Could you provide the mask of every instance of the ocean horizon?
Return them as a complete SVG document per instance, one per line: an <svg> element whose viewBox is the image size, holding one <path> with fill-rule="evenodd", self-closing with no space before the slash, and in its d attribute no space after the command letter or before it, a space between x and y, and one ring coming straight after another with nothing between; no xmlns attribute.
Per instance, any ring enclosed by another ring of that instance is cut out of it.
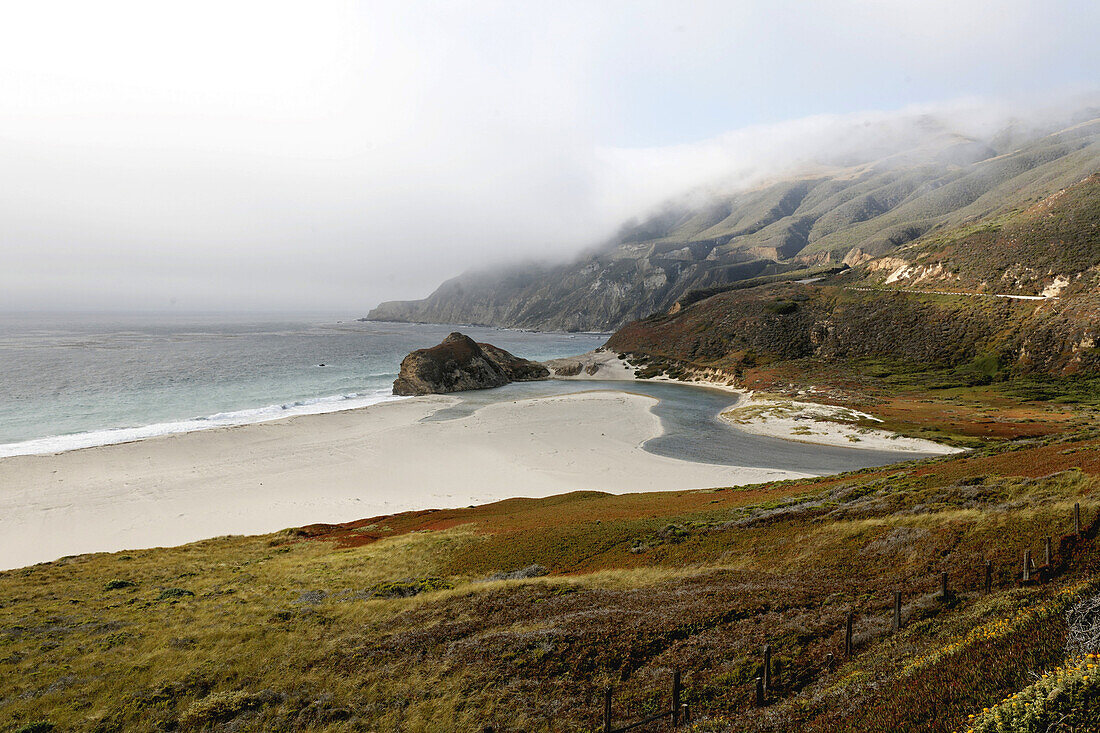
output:
<svg viewBox="0 0 1100 733"><path fill-rule="evenodd" d="M587 352L605 342L605 334L536 332L449 324L408 324L357 320L360 314L324 312L256 313L193 312L189 313L67 312L0 313L0 395L0 457L45 454L147 438L363 407L395 399L390 390L402 359L409 351L434 345L454 329L536 361Z"/></svg>

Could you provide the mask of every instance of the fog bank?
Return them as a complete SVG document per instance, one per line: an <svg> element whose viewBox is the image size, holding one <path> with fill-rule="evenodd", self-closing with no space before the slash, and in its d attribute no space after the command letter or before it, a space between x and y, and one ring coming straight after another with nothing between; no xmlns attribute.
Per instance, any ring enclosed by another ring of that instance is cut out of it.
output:
<svg viewBox="0 0 1100 733"><path fill-rule="evenodd" d="M0 38L0 181L0 309L365 308L383 299L422 297L442 280L473 266L531 258L563 258L608 236L625 220L684 192L749 186L802 168L843 164L915 146L936 135L988 136L1014 117L1020 125L1046 124L1091 99L1100 53L1091 36L1100 12L1089 3L865 3L852 1L815 4L566 2L545 7L508 3L190 4L170 7L136 3L40 3L5 9Z"/></svg>

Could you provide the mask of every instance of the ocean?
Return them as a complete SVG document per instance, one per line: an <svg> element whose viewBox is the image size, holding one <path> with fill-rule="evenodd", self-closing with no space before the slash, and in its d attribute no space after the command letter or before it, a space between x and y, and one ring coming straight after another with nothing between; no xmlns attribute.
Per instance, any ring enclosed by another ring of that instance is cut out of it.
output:
<svg viewBox="0 0 1100 733"><path fill-rule="evenodd" d="M478 327L360 322L351 314L230 315L224 314L0 314L0 456L50 453L168 434L265 421L300 414L320 413L359 407L392 399L391 388L402 358L411 350L435 345L454 329L527 358L541 360L583 353L602 345L607 334L538 333Z"/></svg>

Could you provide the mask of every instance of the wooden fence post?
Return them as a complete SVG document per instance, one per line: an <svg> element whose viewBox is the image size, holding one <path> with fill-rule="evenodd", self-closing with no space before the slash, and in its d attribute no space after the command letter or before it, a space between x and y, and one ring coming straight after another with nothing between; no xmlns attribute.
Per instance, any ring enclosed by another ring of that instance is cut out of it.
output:
<svg viewBox="0 0 1100 733"><path fill-rule="evenodd" d="M941 600L946 601L948 597L948 573L944 570L941 574Z"/></svg>
<svg viewBox="0 0 1100 733"><path fill-rule="evenodd" d="M612 686L606 686L604 693L604 733L611 733L612 729L611 709L612 709Z"/></svg>
<svg viewBox="0 0 1100 733"><path fill-rule="evenodd" d="M1053 556L1052 549L1052 537L1050 536L1044 537L1045 565L1049 567L1052 565Z"/></svg>
<svg viewBox="0 0 1100 733"><path fill-rule="evenodd" d="M1024 550L1023 571L1023 581L1027 582L1030 580L1031 564L1031 550L1029 549Z"/></svg>
<svg viewBox="0 0 1100 733"><path fill-rule="evenodd" d="M993 565L992 560L987 560L985 569L984 592L987 595L991 593L992 585L992 567Z"/></svg>
<svg viewBox="0 0 1100 733"><path fill-rule="evenodd" d="M845 636L845 657L849 659L852 655L853 649L853 635L854 613L849 612L846 619Z"/></svg>
<svg viewBox="0 0 1100 733"><path fill-rule="evenodd" d="M681 704L680 700L681 696L681 672L678 668L673 671L672 692L672 709L671 713L672 719L672 723L674 727L678 725L680 721Z"/></svg>
<svg viewBox="0 0 1100 733"><path fill-rule="evenodd" d="M691 718L690 703L684 703L682 707L683 707L682 721L685 724L691 724Z"/></svg>
<svg viewBox="0 0 1100 733"><path fill-rule="evenodd" d="M895 591L894 598L893 632L898 632L902 628L901 595L902 597L901 591Z"/></svg>
<svg viewBox="0 0 1100 733"><path fill-rule="evenodd" d="M763 685L766 692L772 688L771 670L771 660L772 650L770 645L765 645L764 650L764 658Z"/></svg>
<svg viewBox="0 0 1100 733"><path fill-rule="evenodd" d="M1076 539L1080 539L1081 535L1080 505L1079 502L1074 504L1074 531Z"/></svg>
<svg viewBox="0 0 1100 733"><path fill-rule="evenodd" d="M763 678L758 676L755 680L756 691L755 689L755 701L757 707L763 707L765 703L765 696Z"/></svg>

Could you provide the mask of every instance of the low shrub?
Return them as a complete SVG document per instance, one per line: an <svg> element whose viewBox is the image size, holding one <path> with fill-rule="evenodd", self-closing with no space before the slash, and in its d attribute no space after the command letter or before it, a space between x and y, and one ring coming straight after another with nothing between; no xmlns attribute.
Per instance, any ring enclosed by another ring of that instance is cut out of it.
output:
<svg viewBox="0 0 1100 733"><path fill-rule="evenodd" d="M412 579L414 578L385 582L376 584L367 590L362 596L368 599L378 598L385 599L406 598L415 596L421 593L454 588L453 584L441 578L431 577L432 578Z"/></svg>
<svg viewBox="0 0 1100 733"><path fill-rule="evenodd" d="M264 703L264 696L251 694L241 690L234 691L216 692L192 703L179 718L179 722L182 726L201 728L213 723L229 720L237 716L246 710L258 707Z"/></svg>
<svg viewBox="0 0 1100 733"><path fill-rule="evenodd" d="M1067 642L1067 657L1072 658L1100 654L1100 593L1082 600L1070 608L1067 614L1068 637Z"/></svg>
<svg viewBox="0 0 1100 733"><path fill-rule="evenodd" d="M132 587L136 587L136 583L132 581L123 579L113 579L105 583L104 590L108 591Z"/></svg>
<svg viewBox="0 0 1100 733"><path fill-rule="evenodd" d="M487 581L526 579L541 577L548 574L548 570L544 566L537 564L533 564L526 567L511 571L494 573L486 578Z"/></svg>
<svg viewBox="0 0 1100 733"><path fill-rule="evenodd" d="M194 596L195 594L191 591L184 589L174 587L163 589L156 600L164 600L175 599L183 597Z"/></svg>
<svg viewBox="0 0 1100 733"><path fill-rule="evenodd" d="M1100 731L1100 655L1086 655L1043 675L1040 680L1003 700L998 704L979 713L969 716L967 732L977 733L1045 733L1049 731Z"/></svg>
<svg viewBox="0 0 1100 733"><path fill-rule="evenodd" d="M49 733L56 730L56 726L52 723L47 721L37 721L35 722L29 723L15 729L14 733Z"/></svg>
<svg viewBox="0 0 1100 733"><path fill-rule="evenodd" d="M764 307L767 312L780 315L792 313L798 309L798 304L788 300L776 300L776 301L765 303Z"/></svg>

